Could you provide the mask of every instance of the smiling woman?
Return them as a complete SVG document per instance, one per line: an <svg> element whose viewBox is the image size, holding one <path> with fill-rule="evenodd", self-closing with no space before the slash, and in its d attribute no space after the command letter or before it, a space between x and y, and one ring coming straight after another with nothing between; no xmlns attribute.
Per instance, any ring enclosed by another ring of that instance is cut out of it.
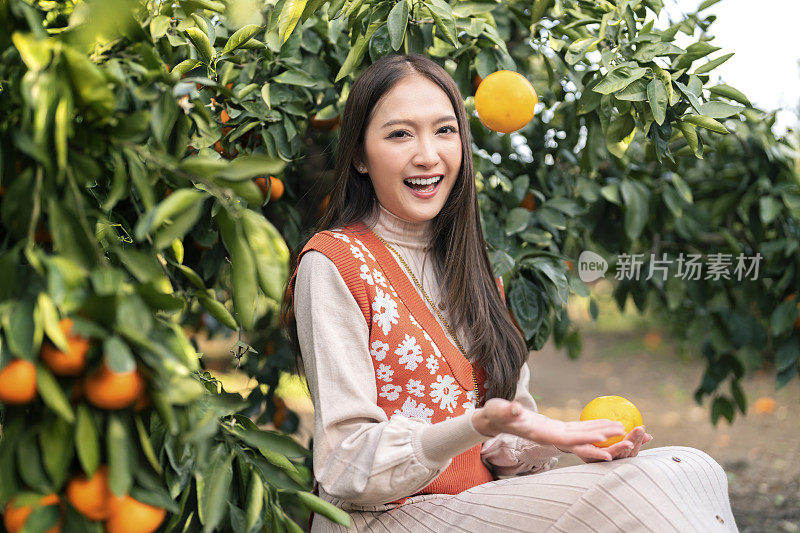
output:
<svg viewBox="0 0 800 533"><path fill-rule="evenodd" d="M302 360L315 409L313 464L315 490L321 498L347 511L353 531L615 531L624 530L687 531L736 530L727 495L727 482L723 468L702 451L685 447L664 447L638 452L651 438L640 425L626 434L622 424L605 419L567 423L541 415L530 392L527 345L507 312L501 278L494 278L479 218L468 117L455 82L441 66L426 57L414 54L385 56L363 71L352 86L342 118L333 189L327 210L307 240L292 255L292 271L280 315L299 367ZM325 516L312 514L311 532L346 531ZM588 464L553 470L564 451L577 455ZM614 436L625 437L606 449L591 444Z"/></svg>

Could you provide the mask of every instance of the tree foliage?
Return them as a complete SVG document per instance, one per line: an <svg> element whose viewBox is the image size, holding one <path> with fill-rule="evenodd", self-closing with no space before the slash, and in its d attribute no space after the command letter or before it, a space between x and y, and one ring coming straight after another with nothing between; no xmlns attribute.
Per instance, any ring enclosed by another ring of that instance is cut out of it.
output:
<svg viewBox="0 0 800 533"><path fill-rule="evenodd" d="M480 211L495 273L504 277L509 305L531 350L552 338L577 358L582 343L564 308L569 294L589 295L588 287L566 265L582 251L652 255L676 261L680 254L764 256L758 279L624 280L614 289L620 307L631 297L640 311L652 310L707 359L707 369L694 397L712 396L711 417L733 419L736 409L747 411L739 382L746 372L772 361L777 369L777 387L797 374L800 334L794 295L800 293L800 160L796 138L777 139L769 129L774 118L752 107L745 94L725 84L710 84L710 73L730 56L708 57L719 50L706 32L713 20L701 12L714 1L666 28L654 28L661 0L445 1L279 0L277 2L186 0L181 2L0 2L0 371L15 358L36 364L38 399L24 406L5 406L0 440L0 504L26 492L63 493L65 481L109 463L112 489L165 508L170 512L164 530L296 531L309 508L346 524L347 515L307 493L310 489L310 454L286 434L258 429L273 421L283 433L296 431L298 419L273 395L282 371L289 370L293 358L278 330L278 302L283 298L290 250L303 240L329 187L335 132L352 81L367 64L389 53L425 53L445 67L460 87L470 114ZM63 346L58 320L72 317L76 333L92 339L90 369L104 362L114 371L140 368L150 404L142 409L102 410L86 402L80 392L83 377L55 377L38 357L43 342ZM532 122L509 136L488 131L474 113L474 82L501 68L526 74L539 94L541 108ZM204 367L187 327L200 323L212 331L237 329L246 336L232 349L243 368L259 385L246 398L226 392ZM67 506L66 526L83 531L100 530ZM30 519L55 521L54 508L41 508ZM682 49L675 44L679 31L698 40ZM281 199L269 184L279 177L287 188Z"/></svg>

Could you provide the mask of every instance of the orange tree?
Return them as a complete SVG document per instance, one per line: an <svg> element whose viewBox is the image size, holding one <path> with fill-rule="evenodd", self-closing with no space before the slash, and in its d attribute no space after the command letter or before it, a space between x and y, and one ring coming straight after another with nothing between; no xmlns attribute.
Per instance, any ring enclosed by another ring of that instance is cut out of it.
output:
<svg viewBox="0 0 800 533"><path fill-rule="evenodd" d="M427 53L453 74L471 112L475 84L497 69L517 70L534 83L542 106L534 120L513 135L489 132L472 112L475 167L483 222L495 272L504 277L509 306L531 349L539 349L551 336L575 358L580 352L580 337L564 310L569 293L589 294L588 288L568 267L583 249L605 254L632 253L763 254L758 280L621 280L614 292L621 306L630 296L640 310L661 311L689 346L699 346L709 365L695 398L712 395L712 420L747 409L738 381L747 370L774 361L779 386L795 376L798 356L797 304L791 297L799 292L797 143L775 138L745 95L725 84L710 85L710 72L730 55L708 60L716 50L705 33L713 19L698 11L666 28L654 28L661 0L484 2L328 0L37 3L10 0L0 3L0 108L5 116L0 128L0 394L3 434L0 444L0 501L30 506L29 528L43 531L57 523L87 531L116 527L121 517L88 516L68 497L67 487L107 469L108 490L128 503L114 508L166 512L163 530L296 530L310 508L346 524L347 516L310 495L309 454L286 435L257 428L270 420L284 432L294 432L298 418L273 397L280 373L291 368L291 355L277 328L289 256L328 201L332 148L351 81L366 64L388 53ZM204 368L187 326L243 333L233 353L260 384L246 398L225 392ZM698 39L685 49L673 44L678 31ZM48 494L57 494L62 505L35 505Z"/></svg>

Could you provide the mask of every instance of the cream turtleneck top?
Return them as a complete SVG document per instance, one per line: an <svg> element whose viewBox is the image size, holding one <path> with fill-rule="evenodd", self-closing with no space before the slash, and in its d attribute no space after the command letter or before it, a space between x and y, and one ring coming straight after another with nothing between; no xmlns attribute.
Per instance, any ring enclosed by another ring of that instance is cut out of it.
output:
<svg viewBox="0 0 800 533"><path fill-rule="evenodd" d="M380 504L411 495L425 487L450 465L453 457L478 444L482 444L481 460L498 476L531 474L551 469L563 452L551 445L543 445L505 433L490 438L478 432L471 423L471 412L436 423L413 418L393 417L390 421L377 403L377 391L369 345L369 332L360 309L333 262L321 252L310 250L301 258L295 283L294 308L302 357L315 410L315 425L313 445L314 474L320 486L320 497L344 509L358 510L359 506ZM435 304L440 304L439 275L434 266L429 243L430 221L414 222L400 218L376 202L376 211L363 221L400 253ZM539 412L529 389L530 370L527 363L522 366L515 399L527 408ZM469 338L459 328L459 340L469 354ZM449 320L446 309L441 312Z"/></svg>

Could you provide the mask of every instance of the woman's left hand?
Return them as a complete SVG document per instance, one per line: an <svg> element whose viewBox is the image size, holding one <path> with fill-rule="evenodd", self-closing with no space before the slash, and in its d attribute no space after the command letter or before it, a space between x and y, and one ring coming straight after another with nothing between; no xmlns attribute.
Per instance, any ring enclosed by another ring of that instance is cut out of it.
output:
<svg viewBox="0 0 800 533"><path fill-rule="evenodd" d="M642 444L646 443L652 440L653 436L645 432L645 425L635 427L620 441L603 449L611 455L612 460L637 456ZM563 451L573 453L587 463L604 461L596 458L597 448L594 444L581 444L572 446L557 446Z"/></svg>

